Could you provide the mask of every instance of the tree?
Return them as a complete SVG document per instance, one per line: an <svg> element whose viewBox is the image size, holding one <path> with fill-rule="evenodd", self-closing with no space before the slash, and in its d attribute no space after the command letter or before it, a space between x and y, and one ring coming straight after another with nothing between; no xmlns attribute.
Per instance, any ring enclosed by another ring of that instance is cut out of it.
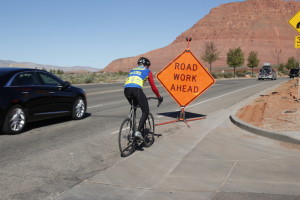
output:
<svg viewBox="0 0 300 200"><path fill-rule="evenodd" d="M227 54L227 63L229 67L233 67L234 69L234 78L235 76L235 71L236 67L239 67L243 65L244 63L244 54L239 46L238 48L234 49L229 49L229 52Z"/></svg>
<svg viewBox="0 0 300 200"><path fill-rule="evenodd" d="M201 57L205 62L209 63L210 67L210 71L211 73L212 63L219 59L219 54L220 54L217 49L214 43L212 42L206 42L205 45L205 50Z"/></svg>
<svg viewBox="0 0 300 200"><path fill-rule="evenodd" d="M60 75L60 74L64 74L63 70L58 69L56 72L56 73Z"/></svg>
<svg viewBox="0 0 300 200"><path fill-rule="evenodd" d="M257 55L258 53L254 51L251 51L249 54L248 58L248 62L247 66L252 69L252 78L253 76L253 68L258 67L259 61L260 61L257 57Z"/></svg>
<svg viewBox="0 0 300 200"><path fill-rule="evenodd" d="M285 65L281 63L280 65L279 63L278 70L278 71L282 72L281 73L286 75L288 73L286 69L286 66Z"/></svg>
<svg viewBox="0 0 300 200"><path fill-rule="evenodd" d="M287 69L298 68L299 64L299 61L298 63L294 57L290 57L288 60L287 65L286 63L286 67Z"/></svg>

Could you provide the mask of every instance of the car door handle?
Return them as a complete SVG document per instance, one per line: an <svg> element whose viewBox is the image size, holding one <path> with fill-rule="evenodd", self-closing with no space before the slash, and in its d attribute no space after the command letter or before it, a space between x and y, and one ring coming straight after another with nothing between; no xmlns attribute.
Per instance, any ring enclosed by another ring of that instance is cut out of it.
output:
<svg viewBox="0 0 300 200"><path fill-rule="evenodd" d="M56 92L53 91L51 92L47 92L50 94L54 94Z"/></svg>
<svg viewBox="0 0 300 200"><path fill-rule="evenodd" d="M22 92L22 94L29 94L31 92Z"/></svg>

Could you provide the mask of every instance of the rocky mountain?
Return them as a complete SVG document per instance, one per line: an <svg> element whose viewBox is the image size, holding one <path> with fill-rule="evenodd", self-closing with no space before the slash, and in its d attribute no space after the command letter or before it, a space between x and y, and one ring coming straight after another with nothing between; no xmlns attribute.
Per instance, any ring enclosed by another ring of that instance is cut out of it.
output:
<svg viewBox="0 0 300 200"><path fill-rule="evenodd" d="M45 69L48 71L50 71L50 69L55 70L62 70L65 72L78 72L83 73L92 72L96 72L101 71L97 68L94 68L90 67L80 66L66 67L49 65L39 64L28 62L17 62L6 60L0 60L0 67L13 67L30 68Z"/></svg>
<svg viewBox="0 0 300 200"><path fill-rule="evenodd" d="M288 22L300 9L300 1L278 0L246 0L244 1L224 4L212 9L209 14L200 20L192 27L180 35L168 46L139 55L133 57L117 59L111 62L104 70L113 72L120 71L127 71L136 65L136 60L141 56L147 57L152 61L152 71L159 71L180 54L187 46L186 37L190 37L193 39L190 44L190 49L206 68L210 66L200 59L203 53L205 42L213 42L220 53L220 59L213 63L212 69L222 68L227 67L226 59L226 55L230 48L236 48L241 47L245 56L245 67L247 64L247 59L249 52L254 51L258 52L258 59L261 61L260 64L267 62L275 65L279 63L286 63L289 57L300 58L300 51L294 48L295 36L299 35L297 32Z"/></svg>

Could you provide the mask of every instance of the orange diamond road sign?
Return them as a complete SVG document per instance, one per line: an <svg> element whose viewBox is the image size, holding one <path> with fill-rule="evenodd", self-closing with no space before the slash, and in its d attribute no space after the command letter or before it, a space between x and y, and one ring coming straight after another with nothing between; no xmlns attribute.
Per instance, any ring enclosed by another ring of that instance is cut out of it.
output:
<svg viewBox="0 0 300 200"><path fill-rule="evenodd" d="M294 28L295 28L296 31L300 32L300 11L298 12L289 20L289 24Z"/></svg>
<svg viewBox="0 0 300 200"><path fill-rule="evenodd" d="M206 70L189 49L186 50L176 58L168 65L164 68L157 74L157 78L160 82L173 98L181 107L185 107L199 96L211 86L215 83L215 81L211 74Z"/></svg>

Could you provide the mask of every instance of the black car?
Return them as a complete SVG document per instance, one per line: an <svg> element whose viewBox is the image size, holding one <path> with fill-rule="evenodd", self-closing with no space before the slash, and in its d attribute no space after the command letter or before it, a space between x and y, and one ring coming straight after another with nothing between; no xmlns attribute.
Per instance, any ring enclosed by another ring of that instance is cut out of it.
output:
<svg viewBox="0 0 300 200"><path fill-rule="evenodd" d="M299 68L292 68L294 69L290 69L289 76L290 78L299 77Z"/></svg>
<svg viewBox="0 0 300 200"><path fill-rule="evenodd" d="M0 67L0 132L7 134L15 134L20 133L28 122L37 121L55 117L70 116L74 119L82 119L85 114L87 106L85 93L83 89L71 86L69 82L64 82L53 74L43 70L24 68Z"/></svg>

